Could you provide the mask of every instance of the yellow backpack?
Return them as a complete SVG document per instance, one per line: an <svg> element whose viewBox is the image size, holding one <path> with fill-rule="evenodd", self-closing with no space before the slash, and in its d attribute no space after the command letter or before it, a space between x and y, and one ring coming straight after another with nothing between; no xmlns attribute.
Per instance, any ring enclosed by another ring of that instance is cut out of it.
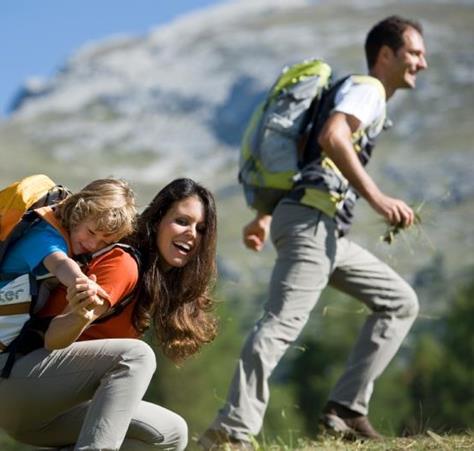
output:
<svg viewBox="0 0 474 451"><path fill-rule="evenodd" d="M23 236L40 218L32 209L57 203L67 197L71 193L68 189L60 185L56 185L47 175L33 175L15 182L0 191L0 264L1 264L10 246ZM33 279L29 273L23 274L16 274L4 273L0 271L0 279L4 284L0 290L0 318L2 319L1 328L0 351L6 352L8 348L2 341L5 337L17 335L17 331L32 313L34 304L31 300L36 295L41 283ZM8 375L14 360L17 349L13 347L1 376ZM21 302L26 298L30 299L30 302Z"/></svg>
<svg viewBox="0 0 474 451"><path fill-rule="evenodd" d="M15 361L16 354L26 354L39 347L43 346L43 335L49 324L51 317L39 317L36 313L52 287L57 285L56 279L49 274L37 277L30 273L22 274L8 274L0 271L0 281L8 282L8 286L0 287L0 352L9 353L8 358L3 368L0 368L0 378L8 378ZM34 175L18 181L0 191L0 265L11 245L29 231L31 227L41 219L38 213L32 210L45 206L52 205L61 201L71 194L69 190L63 186L55 184L50 178L44 175ZM79 264L86 265L97 256L104 254L116 247L120 247L134 258L140 268L140 260L138 252L132 247L121 243L115 243L91 254L85 254L74 257ZM135 297L136 292L135 287L94 323L101 323L120 313ZM5 342L1 342L4 336L9 339Z"/></svg>
<svg viewBox="0 0 474 451"><path fill-rule="evenodd" d="M13 183L0 191L0 263L5 253L6 249L10 243L21 235L20 231L17 228L25 214L30 210L44 206L56 203L67 197L71 193L68 189L53 182L48 176L39 174L27 177Z"/></svg>

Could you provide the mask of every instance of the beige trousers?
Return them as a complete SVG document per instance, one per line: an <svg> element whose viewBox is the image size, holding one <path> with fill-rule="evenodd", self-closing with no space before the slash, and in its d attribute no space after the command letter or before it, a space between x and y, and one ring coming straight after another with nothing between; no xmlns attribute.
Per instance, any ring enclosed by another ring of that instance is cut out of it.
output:
<svg viewBox="0 0 474 451"><path fill-rule="evenodd" d="M142 400L156 367L155 354L145 342L135 339L107 339L77 342L65 349L49 352L42 348L17 359L9 379L0 379L0 427L18 441L36 446L83 450L154 450L161 449L184 450L187 443L187 425L180 416L160 406ZM0 368L6 359L6 355L0 355Z"/></svg>
<svg viewBox="0 0 474 451"><path fill-rule="evenodd" d="M363 414L367 414L374 381L381 374L395 354L415 319L418 311L417 297L413 290L397 273L366 250L345 238L338 238L334 221L323 213L289 200L283 200L277 207L273 215L271 237L278 255L271 278L268 301L262 317L252 330L243 347L231 385L226 403L210 427L223 430L237 439L246 440L260 431L270 394L268 380L276 366L290 345L296 340L306 323L324 288L329 285L351 295L367 306L371 310L350 355L344 372L330 394L328 398Z"/></svg>

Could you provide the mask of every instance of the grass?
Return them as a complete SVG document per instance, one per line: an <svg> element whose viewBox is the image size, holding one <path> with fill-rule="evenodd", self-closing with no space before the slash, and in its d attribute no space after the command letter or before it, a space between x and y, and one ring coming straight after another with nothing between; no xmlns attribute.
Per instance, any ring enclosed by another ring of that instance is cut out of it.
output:
<svg viewBox="0 0 474 451"><path fill-rule="evenodd" d="M323 451L360 451L411 450L415 451L426 450L474 450L474 435L471 431L465 434L445 435L439 435L429 430L425 434L416 436L401 438L386 438L381 441L361 441L349 442L326 436L320 438L314 441L310 441L302 439L297 439L295 444L286 444L281 441L277 440L273 443L265 444L258 444L257 451L310 451L314 450Z"/></svg>
<svg viewBox="0 0 474 451"><path fill-rule="evenodd" d="M339 439L329 438L323 438L316 441L310 441L298 439L294 445L290 445L277 441L273 443L265 445L259 444L257 451L358 451L369 451L408 450L412 451L433 450L470 450L474 449L474 435L471 433L455 435L439 435L428 430L425 435L416 436L404 438L387 438L382 441L372 442L346 442ZM3 451L33 451L34 448L24 445L18 444L0 434L0 449ZM191 445L190 449L200 449Z"/></svg>
<svg viewBox="0 0 474 451"><path fill-rule="evenodd" d="M257 451L375 451L396 451L408 450L412 451L433 450L474 450L474 433L470 431L464 433L440 435L428 429L424 434L409 437L399 438L395 438L389 437L379 441L356 441L350 442L327 435L319 436L316 440L312 440L297 438L289 441L278 438L270 442L253 440L253 445ZM190 441L188 448L191 451L203 451L196 443L198 437L196 437ZM222 448L221 451L232 451L231 449Z"/></svg>
<svg viewBox="0 0 474 451"><path fill-rule="evenodd" d="M3 451L32 451L36 448L34 448L30 446L21 444L15 441L8 436L0 429L0 450Z"/></svg>
<svg viewBox="0 0 474 451"><path fill-rule="evenodd" d="M392 244L394 242L396 235L397 235L404 231L405 227L404 227L403 223L395 224L396 225L388 224L387 223L387 227L384 233L381 237L382 241L388 244ZM413 208L414 215L414 219L413 226L417 226L421 230L421 211L425 202L420 203L420 204Z"/></svg>

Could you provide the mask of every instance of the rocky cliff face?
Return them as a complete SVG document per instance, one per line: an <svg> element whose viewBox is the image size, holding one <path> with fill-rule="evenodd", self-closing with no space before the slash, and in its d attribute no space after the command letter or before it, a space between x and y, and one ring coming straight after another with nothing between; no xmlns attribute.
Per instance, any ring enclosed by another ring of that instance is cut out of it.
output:
<svg viewBox="0 0 474 451"><path fill-rule="evenodd" d="M45 172L76 189L89 179L111 174L127 178L135 184L144 204L165 181L184 174L204 182L216 191L221 205L221 253L237 265L260 265L237 246L240 226L248 217L236 181L236 165L240 138L251 111L262 97L283 65L314 56L325 58L340 75L350 72L364 72L363 43L368 28L379 19L394 13L420 19L424 25L430 69L420 76L416 91L397 93L388 108L396 127L382 138L370 171L388 192L414 203L424 202L431 219L424 227L432 242L431 248L408 258L410 272L427 262L434 251L448 255L449 267L458 268L474 262L472 231L474 183L472 176L474 135L471 118L473 101L474 55L472 50L474 9L471 2L419 0L398 2L372 0L342 1L249 0L231 2L187 16L143 36L118 37L88 45L78 50L52 79L25 84L15 99L12 116L0 124L0 146L4 163L0 169L1 184L31 172ZM362 205L354 234L367 245L378 251L377 236L384 226ZM404 260L409 253L402 247L396 257Z"/></svg>

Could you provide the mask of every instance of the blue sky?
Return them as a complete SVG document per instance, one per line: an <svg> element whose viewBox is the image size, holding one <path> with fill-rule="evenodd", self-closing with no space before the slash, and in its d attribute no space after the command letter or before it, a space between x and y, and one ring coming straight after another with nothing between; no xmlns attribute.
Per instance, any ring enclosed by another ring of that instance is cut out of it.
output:
<svg viewBox="0 0 474 451"><path fill-rule="evenodd" d="M72 53L84 43L101 39L111 35L124 33L137 34L145 33L155 26L168 22L184 13L218 3L223 3L223 0L6 0L0 0L0 115L4 116L11 100L21 83L30 76L41 76L46 77L52 75Z"/></svg>

